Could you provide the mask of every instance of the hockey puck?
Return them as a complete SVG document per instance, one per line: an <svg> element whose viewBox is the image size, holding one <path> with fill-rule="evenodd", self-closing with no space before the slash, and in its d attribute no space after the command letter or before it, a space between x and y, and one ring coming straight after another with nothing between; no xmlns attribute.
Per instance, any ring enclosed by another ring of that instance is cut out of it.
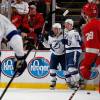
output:
<svg viewBox="0 0 100 100"><path fill-rule="evenodd" d="M86 93L89 95L92 93L88 92Z"/></svg>

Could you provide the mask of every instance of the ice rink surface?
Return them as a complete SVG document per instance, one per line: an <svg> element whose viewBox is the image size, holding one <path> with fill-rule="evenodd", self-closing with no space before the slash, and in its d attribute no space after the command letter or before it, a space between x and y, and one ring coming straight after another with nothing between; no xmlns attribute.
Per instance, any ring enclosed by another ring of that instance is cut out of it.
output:
<svg viewBox="0 0 100 100"><path fill-rule="evenodd" d="M43 90L39 89L38 90L32 89L8 89L8 90L4 96L2 100L69 100L69 98L74 91L72 90L48 90L50 89L46 90L48 89ZM100 94L97 92L91 91L79 90L75 95L72 100L100 100ZM0 96L1 94L3 90L4 89L0 89ZM88 94L89 93L91 94Z"/></svg>

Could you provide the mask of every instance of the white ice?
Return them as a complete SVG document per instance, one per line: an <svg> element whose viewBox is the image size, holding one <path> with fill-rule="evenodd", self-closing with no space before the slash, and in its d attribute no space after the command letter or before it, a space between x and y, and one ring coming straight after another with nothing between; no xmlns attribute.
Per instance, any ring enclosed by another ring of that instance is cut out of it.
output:
<svg viewBox="0 0 100 100"><path fill-rule="evenodd" d="M69 98L73 92L73 90L46 90L48 89L44 90L38 89L37 90L33 89L8 89L6 93L2 99L3 100L69 100ZM100 94L97 92L91 91L79 90L74 96L72 100L100 100ZM0 89L0 96L1 94L3 90L4 89ZM89 92L90 92L90 94L86 94Z"/></svg>

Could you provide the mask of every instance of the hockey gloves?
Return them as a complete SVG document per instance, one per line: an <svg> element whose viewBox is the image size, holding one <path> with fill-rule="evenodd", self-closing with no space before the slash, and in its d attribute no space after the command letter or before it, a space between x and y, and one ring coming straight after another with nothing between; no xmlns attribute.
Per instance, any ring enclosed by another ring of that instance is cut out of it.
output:
<svg viewBox="0 0 100 100"><path fill-rule="evenodd" d="M27 66L27 64L25 60L27 58L25 56L21 57L16 56L17 60L16 58L15 63L14 71L16 72L17 70L17 75L21 75L23 73Z"/></svg>
<svg viewBox="0 0 100 100"><path fill-rule="evenodd" d="M62 44L68 44L68 39L63 39L61 40Z"/></svg>

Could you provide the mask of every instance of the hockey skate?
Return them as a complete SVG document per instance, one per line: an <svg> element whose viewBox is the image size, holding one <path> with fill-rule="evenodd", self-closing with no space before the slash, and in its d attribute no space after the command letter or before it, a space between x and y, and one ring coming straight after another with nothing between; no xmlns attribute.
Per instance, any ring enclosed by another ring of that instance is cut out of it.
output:
<svg viewBox="0 0 100 100"><path fill-rule="evenodd" d="M85 87L85 83L83 79L78 80L80 81L67 83L70 89L75 89L80 88L78 89L83 90Z"/></svg>
<svg viewBox="0 0 100 100"><path fill-rule="evenodd" d="M50 89L53 90L54 90L56 85L56 81L57 79L53 80L52 80L50 85Z"/></svg>
<svg viewBox="0 0 100 100"><path fill-rule="evenodd" d="M69 88L74 90L75 89L79 88L79 84L77 83L67 83Z"/></svg>
<svg viewBox="0 0 100 100"><path fill-rule="evenodd" d="M65 79L67 86L68 84L69 89L75 89L79 88L79 82L70 81L72 80L70 78L66 80L67 79Z"/></svg>

